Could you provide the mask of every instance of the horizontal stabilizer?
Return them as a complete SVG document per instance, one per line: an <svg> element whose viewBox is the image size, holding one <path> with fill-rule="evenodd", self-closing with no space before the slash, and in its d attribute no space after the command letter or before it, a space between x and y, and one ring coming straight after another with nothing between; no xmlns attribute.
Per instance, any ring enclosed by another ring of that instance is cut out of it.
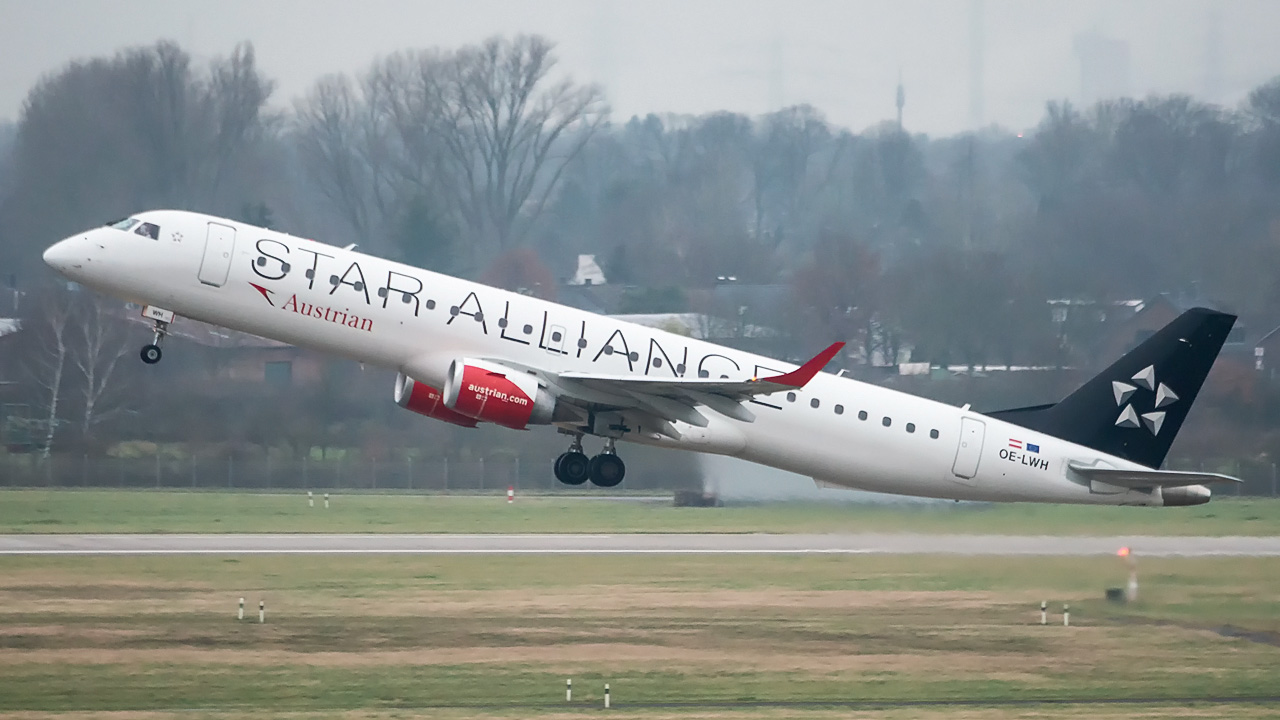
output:
<svg viewBox="0 0 1280 720"><path fill-rule="evenodd" d="M1069 469L1088 480L1101 482L1113 486L1134 489L1156 487L1181 487L1218 482L1243 482L1238 478L1216 473L1156 470L1132 470L1080 465L1076 463L1069 463Z"/></svg>

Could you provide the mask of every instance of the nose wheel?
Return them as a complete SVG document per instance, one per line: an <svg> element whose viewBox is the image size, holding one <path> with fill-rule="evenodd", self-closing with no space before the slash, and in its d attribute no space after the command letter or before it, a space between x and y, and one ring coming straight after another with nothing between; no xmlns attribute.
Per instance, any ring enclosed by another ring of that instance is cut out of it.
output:
<svg viewBox="0 0 1280 720"><path fill-rule="evenodd" d="M144 363L149 365L158 363L161 359L163 354L161 347L157 344L148 344L141 349L140 358Z"/></svg>
<svg viewBox="0 0 1280 720"><path fill-rule="evenodd" d="M168 329L173 317L172 313L165 314L169 319L165 320L158 317L148 316L144 310L144 317L150 317L153 321L153 342L143 347L140 352L140 358L145 364L154 365L162 359L163 353L161 348L164 338L168 333Z"/></svg>

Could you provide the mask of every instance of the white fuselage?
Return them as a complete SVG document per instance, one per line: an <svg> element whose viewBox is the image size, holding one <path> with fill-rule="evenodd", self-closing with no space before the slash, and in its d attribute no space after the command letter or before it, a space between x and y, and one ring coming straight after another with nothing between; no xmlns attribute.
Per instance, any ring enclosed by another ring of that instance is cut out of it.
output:
<svg viewBox="0 0 1280 720"><path fill-rule="evenodd" d="M403 373L421 382L441 387L455 358L482 358L550 371L741 379L790 372L791 364L245 224L187 212L155 211L135 216L159 227L158 239L105 226L74 236L51 248L45 259L73 280L120 298L173 311L183 316L338 355ZM1092 485L1072 476L1068 461L1138 469L1133 463L960 408L822 372L802 389L760 397L744 405L756 418L746 423L706 409L707 428L676 422L679 440L640 427L628 431L621 439L737 457L847 487L907 495L976 500L1161 505L1161 493Z"/></svg>

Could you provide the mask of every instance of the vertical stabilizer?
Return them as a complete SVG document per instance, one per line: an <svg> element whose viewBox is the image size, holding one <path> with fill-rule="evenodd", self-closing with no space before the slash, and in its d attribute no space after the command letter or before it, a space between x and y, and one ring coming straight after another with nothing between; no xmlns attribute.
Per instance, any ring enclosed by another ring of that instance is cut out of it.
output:
<svg viewBox="0 0 1280 720"><path fill-rule="evenodd" d="M1056 405L990 413L991 416L1154 468L1160 467L1232 328L1237 316L1202 308L1190 309Z"/></svg>

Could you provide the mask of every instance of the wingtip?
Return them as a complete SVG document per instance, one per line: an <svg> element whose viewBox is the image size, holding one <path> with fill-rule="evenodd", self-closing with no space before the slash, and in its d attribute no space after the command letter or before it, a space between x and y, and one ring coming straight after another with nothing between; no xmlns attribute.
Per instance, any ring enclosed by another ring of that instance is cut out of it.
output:
<svg viewBox="0 0 1280 720"><path fill-rule="evenodd" d="M800 388L804 386L818 374L845 346L846 342L836 342L792 372L777 376L763 379L763 381Z"/></svg>

